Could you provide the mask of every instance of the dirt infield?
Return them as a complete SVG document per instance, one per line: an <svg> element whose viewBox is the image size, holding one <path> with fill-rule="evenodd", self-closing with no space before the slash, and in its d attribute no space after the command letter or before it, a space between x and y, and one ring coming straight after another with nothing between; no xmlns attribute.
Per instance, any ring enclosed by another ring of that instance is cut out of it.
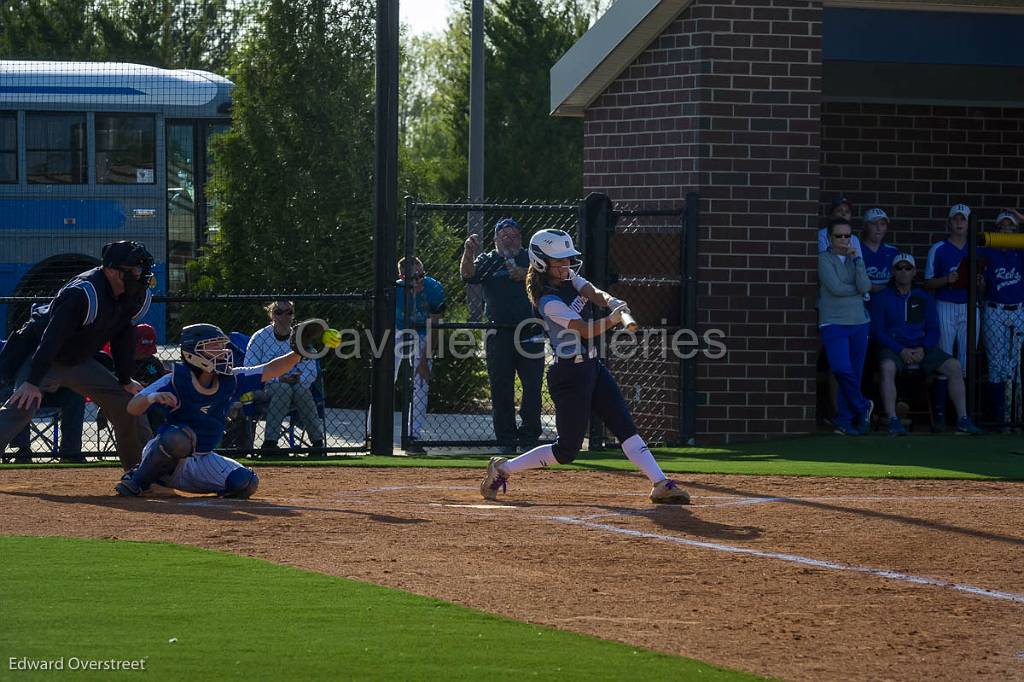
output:
<svg viewBox="0 0 1024 682"><path fill-rule="evenodd" d="M172 541L250 556L433 596L522 620L595 635L784 679L1024 679L1024 485L1011 483L699 476L686 481L695 503L689 508L653 508L645 499L646 483L639 475L569 471L532 472L513 478L507 503L484 504L477 493L480 470L316 468L262 468L258 498L246 502L168 494L132 500L112 496L114 469L10 470L0 472L0 533Z"/></svg>

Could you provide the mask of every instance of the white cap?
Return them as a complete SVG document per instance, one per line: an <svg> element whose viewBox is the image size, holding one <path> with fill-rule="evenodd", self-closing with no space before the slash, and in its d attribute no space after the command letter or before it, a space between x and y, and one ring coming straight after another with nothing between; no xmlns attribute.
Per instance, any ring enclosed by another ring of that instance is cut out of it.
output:
<svg viewBox="0 0 1024 682"><path fill-rule="evenodd" d="M952 206L947 217L951 218L958 214L962 215L968 219L971 213L971 209L967 205L962 203L959 203Z"/></svg>
<svg viewBox="0 0 1024 682"><path fill-rule="evenodd" d="M901 252L895 256L893 260L892 265L894 267L901 262L907 262L912 266L916 268L916 262L914 258L911 254L905 252Z"/></svg>
<svg viewBox="0 0 1024 682"><path fill-rule="evenodd" d="M879 208L870 208L864 215L863 219L865 223L875 222L882 220L889 222L889 217L883 209Z"/></svg>
<svg viewBox="0 0 1024 682"><path fill-rule="evenodd" d="M1016 216L1012 212L1008 211L1003 211L998 214L995 220L996 227L1003 221L1007 219L1011 221L1014 227L1019 227L1019 221Z"/></svg>

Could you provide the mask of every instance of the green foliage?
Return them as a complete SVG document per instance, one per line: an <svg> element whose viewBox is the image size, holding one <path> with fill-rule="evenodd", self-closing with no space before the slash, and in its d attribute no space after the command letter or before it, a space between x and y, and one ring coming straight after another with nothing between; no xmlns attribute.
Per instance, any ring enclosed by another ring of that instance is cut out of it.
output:
<svg viewBox="0 0 1024 682"><path fill-rule="evenodd" d="M229 77L235 82L232 129L213 143L218 168L209 190L218 199L213 221L218 226L203 257L191 272L198 292L231 289L288 290L296 288L338 291L366 290L372 283L372 227L374 3L370 0L340 3L327 0L273 1L255 17L253 29L237 55Z"/></svg>

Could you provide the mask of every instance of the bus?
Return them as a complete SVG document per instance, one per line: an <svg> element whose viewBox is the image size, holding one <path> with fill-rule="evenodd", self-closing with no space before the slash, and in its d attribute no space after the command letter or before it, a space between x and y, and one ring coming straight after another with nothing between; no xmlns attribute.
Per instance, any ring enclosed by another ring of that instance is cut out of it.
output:
<svg viewBox="0 0 1024 682"><path fill-rule="evenodd" d="M209 232L210 205L204 188L212 170L208 147L211 137L229 128L233 83L216 74L190 69L170 70L128 63L0 61L0 296L52 296L67 278L97 265L102 244L126 238L143 242L156 259L157 292L180 292L185 288L186 264L195 257ZM0 305L0 338L4 338L28 317L28 304ZM144 320L155 326L162 341L166 325L166 306L155 304Z"/></svg>

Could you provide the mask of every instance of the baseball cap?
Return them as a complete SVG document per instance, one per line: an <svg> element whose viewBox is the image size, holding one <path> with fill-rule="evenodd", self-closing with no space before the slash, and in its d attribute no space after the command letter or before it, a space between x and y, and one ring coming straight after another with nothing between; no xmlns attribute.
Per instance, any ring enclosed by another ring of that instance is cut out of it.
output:
<svg viewBox="0 0 1024 682"><path fill-rule="evenodd" d="M908 262L911 266L916 268L916 262L914 258L911 254L905 252L901 252L896 255L893 260L892 265L894 267L902 262Z"/></svg>
<svg viewBox="0 0 1024 682"><path fill-rule="evenodd" d="M843 194L838 194L832 199L831 204L831 209L833 210L838 207L844 204L850 205L852 208L852 202Z"/></svg>
<svg viewBox="0 0 1024 682"><path fill-rule="evenodd" d="M157 351L157 337L155 329L150 324L144 323L136 326L135 330L136 354L147 355L155 355Z"/></svg>
<svg viewBox="0 0 1024 682"><path fill-rule="evenodd" d="M503 218L498 221L495 226L495 232L497 233L503 229L511 227L517 230L521 231L521 228L517 221L512 218Z"/></svg>
<svg viewBox="0 0 1024 682"><path fill-rule="evenodd" d="M995 224L997 225L1006 219L1010 220L1013 223L1014 227L1019 227L1019 222L1016 216L1012 213L1008 211L1003 211L998 214L995 220Z"/></svg>
<svg viewBox="0 0 1024 682"><path fill-rule="evenodd" d="M885 211L880 208L870 208L864 215L863 219L865 223L875 222L882 220L889 222L889 218Z"/></svg>
<svg viewBox="0 0 1024 682"><path fill-rule="evenodd" d="M967 205L962 203L959 203L952 206L947 217L951 218L958 214L962 215L968 219L971 213L971 209Z"/></svg>

